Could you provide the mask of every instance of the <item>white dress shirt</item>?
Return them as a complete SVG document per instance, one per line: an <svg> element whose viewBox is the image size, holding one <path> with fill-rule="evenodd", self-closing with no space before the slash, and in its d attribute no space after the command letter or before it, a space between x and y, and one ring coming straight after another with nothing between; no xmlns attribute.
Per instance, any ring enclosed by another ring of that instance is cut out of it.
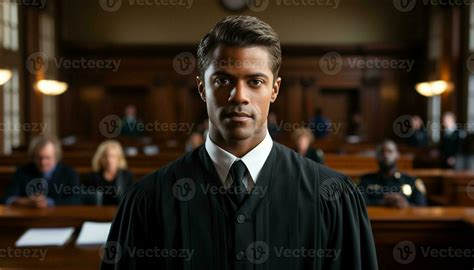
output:
<svg viewBox="0 0 474 270"><path fill-rule="evenodd" d="M205 144L205 148L211 159L221 181L226 188L230 187L233 181L229 173L232 165L235 161L241 160L246 166L248 171L242 180L244 185L248 191L251 191L258 178L258 176L273 147L273 141L267 130L266 136L263 141L241 158L237 157L225 150L215 144L208 135ZM253 181L249 181L250 178Z"/></svg>

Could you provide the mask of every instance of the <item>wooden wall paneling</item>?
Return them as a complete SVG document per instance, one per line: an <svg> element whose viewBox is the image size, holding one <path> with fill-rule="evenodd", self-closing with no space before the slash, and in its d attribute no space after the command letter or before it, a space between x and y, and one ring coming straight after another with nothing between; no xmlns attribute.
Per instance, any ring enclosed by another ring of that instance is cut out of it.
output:
<svg viewBox="0 0 474 270"><path fill-rule="evenodd" d="M34 88L34 85L38 79L42 78L43 74L35 74L26 69L26 74L25 79L26 81L24 98L25 102L23 106L25 108L24 113L24 121L28 123L43 123L43 97L41 93ZM28 59L29 56L39 51L39 31L38 27L39 21L39 10L32 8L24 8L26 21L25 26L25 52L26 58L29 62L25 61L27 65L31 65L36 64L31 62L35 60L34 58ZM33 131L24 135L27 141L34 136L39 134L41 132Z"/></svg>
<svg viewBox="0 0 474 270"><path fill-rule="evenodd" d="M99 125L102 119L107 116L103 111L107 111L103 109L105 97L105 89L100 86L85 86L77 89L79 93L79 103L81 105L77 107L78 114L74 118L73 124L74 126L74 130L79 137L87 140L98 141L102 140L104 138L102 134L100 134Z"/></svg>

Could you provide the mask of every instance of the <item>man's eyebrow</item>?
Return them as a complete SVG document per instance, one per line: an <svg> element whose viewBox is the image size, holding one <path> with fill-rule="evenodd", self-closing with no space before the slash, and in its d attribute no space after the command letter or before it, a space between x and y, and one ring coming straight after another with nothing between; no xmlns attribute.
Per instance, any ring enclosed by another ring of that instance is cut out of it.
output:
<svg viewBox="0 0 474 270"><path fill-rule="evenodd" d="M217 70L210 75L212 76L219 76L217 75L226 76L233 76L229 73L221 70Z"/></svg>
<svg viewBox="0 0 474 270"><path fill-rule="evenodd" d="M256 72L258 73L255 73L251 74L245 76L247 77L252 77L250 78L259 77L264 77L266 79L270 78L266 75L267 74Z"/></svg>
<svg viewBox="0 0 474 270"><path fill-rule="evenodd" d="M235 77L235 76L227 72L221 70L217 70L211 74L211 78L213 76L222 76ZM256 72L258 73L254 73L246 75L244 76L247 78L264 77L262 78L268 79L269 77L264 73Z"/></svg>

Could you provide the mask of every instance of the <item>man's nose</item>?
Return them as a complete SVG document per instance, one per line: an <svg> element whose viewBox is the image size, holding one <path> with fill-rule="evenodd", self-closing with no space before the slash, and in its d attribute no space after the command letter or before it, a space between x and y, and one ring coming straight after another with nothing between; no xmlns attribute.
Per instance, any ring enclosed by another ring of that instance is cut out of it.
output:
<svg viewBox="0 0 474 270"><path fill-rule="evenodd" d="M247 104L249 103L248 94L248 90L245 84L245 82L239 81L238 81L233 89L232 88L231 94L229 98L229 101L234 103L241 104Z"/></svg>

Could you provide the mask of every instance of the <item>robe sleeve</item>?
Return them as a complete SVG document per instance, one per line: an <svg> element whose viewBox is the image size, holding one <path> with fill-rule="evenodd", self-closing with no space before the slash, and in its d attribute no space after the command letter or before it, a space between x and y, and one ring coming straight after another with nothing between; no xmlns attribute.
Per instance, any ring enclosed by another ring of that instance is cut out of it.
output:
<svg viewBox="0 0 474 270"><path fill-rule="evenodd" d="M157 198L148 197L146 191L149 187L145 184L156 178L155 174L146 177L130 188L121 202L110 229L107 241L101 250L101 269L147 269L153 266L158 266L157 257L150 253L159 242L159 240L153 232L151 222L155 221L150 213L152 202ZM159 224L155 223L155 229L159 231Z"/></svg>
<svg viewBox="0 0 474 270"><path fill-rule="evenodd" d="M337 254L334 256L324 258L322 269L335 270L349 269L358 270L374 270L378 269L375 244L374 243L371 227L363 197L355 186L350 178L344 176L340 176L335 178L329 178L322 181L320 195L323 231L322 229L322 237L326 239L324 248L332 254Z"/></svg>

